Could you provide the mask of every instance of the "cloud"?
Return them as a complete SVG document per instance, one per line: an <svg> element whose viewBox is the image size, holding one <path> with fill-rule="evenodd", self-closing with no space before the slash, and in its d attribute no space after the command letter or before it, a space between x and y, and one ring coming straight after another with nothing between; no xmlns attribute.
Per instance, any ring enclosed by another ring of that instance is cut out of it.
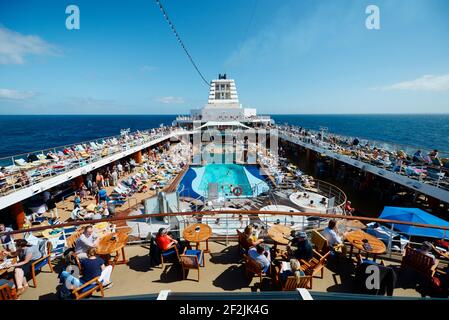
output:
<svg viewBox="0 0 449 320"><path fill-rule="evenodd" d="M91 97L71 97L73 98L69 98L71 104L78 107L85 107L104 106L108 106L115 105L117 101L110 99L99 99Z"/></svg>
<svg viewBox="0 0 449 320"><path fill-rule="evenodd" d="M181 97L165 96L167 97L160 97L156 99L156 101L165 104L181 104L185 102L183 98Z"/></svg>
<svg viewBox="0 0 449 320"><path fill-rule="evenodd" d="M23 100L28 99L35 96L36 94L35 92L31 91L22 91L10 89L4 89L0 88L0 99L20 100Z"/></svg>
<svg viewBox="0 0 449 320"><path fill-rule="evenodd" d="M432 91L436 92L449 91L449 74L439 76L433 75L425 75L413 80L401 82L387 86L382 87L372 88L373 90L392 91L402 90L417 91Z"/></svg>
<svg viewBox="0 0 449 320"><path fill-rule="evenodd" d="M0 25L0 64L25 64L25 55L57 55L60 51L57 47L34 35L25 35L6 28Z"/></svg>

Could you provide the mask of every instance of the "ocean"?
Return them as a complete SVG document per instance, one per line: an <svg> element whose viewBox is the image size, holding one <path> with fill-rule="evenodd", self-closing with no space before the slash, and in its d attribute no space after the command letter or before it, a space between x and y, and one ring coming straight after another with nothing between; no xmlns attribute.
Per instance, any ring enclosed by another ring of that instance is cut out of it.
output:
<svg viewBox="0 0 449 320"><path fill-rule="evenodd" d="M120 134L121 129L129 128L133 131L157 127L162 123L168 125L175 119L176 115L26 115L0 115L0 158L43 149L67 145L83 141ZM278 124L288 123L310 129L318 130L322 127L327 127L329 132L365 139L382 141L396 144L407 145L425 150L436 148L449 153L449 114L440 115L271 115Z"/></svg>

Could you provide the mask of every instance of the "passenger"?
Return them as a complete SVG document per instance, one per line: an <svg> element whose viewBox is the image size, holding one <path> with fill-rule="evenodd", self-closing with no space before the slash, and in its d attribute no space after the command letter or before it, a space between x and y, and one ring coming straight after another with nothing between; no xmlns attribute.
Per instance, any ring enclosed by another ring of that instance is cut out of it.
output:
<svg viewBox="0 0 449 320"><path fill-rule="evenodd" d="M347 201L345 205L345 212L348 214L353 214L355 210L355 208L352 208L351 205L351 201Z"/></svg>
<svg viewBox="0 0 449 320"><path fill-rule="evenodd" d="M258 245L262 243L265 240L261 239L258 239L258 234L256 230L250 225L248 225L244 230L244 235L246 236L246 240L249 247L253 247Z"/></svg>
<svg viewBox="0 0 449 320"><path fill-rule="evenodd" d="M74 210L78 208L81 208L81 197L80 197L78 192L75 193L74 204Z"/></svg>
<svg viewBox="0 0 449 320"><path fill-rule="evenodd" d="M169 235L166 228L160 228L156 236L156 242L160 250L166 250L169 248L173 245L178 245L178 241L172 238L170 233Z"/></svg>
<svg viewBox="0 0 449 320"><path fill-rule="evenodd" d="M311 244L307 237L307 235L305 232L301 231L297 233L294 230L292 233L293 238L290 242L291 246L295 246L297 249L293 251L291 247L287 247L287 251L289 254L289 256L293 256L298 259L302 259L307 261L313 258L313 249Z"/></svg>
<svg viewBox="0 0 449 320"><path fill-rule="evenodd" d="M27 279L31 279L31 265L36 261L42 257L41 253L38 246L29 244L26 239L17 239L15 242L17 249L17 251L13 253L6 251L7 255L12 256L17 256L19 261L11 265L11 267L14 267L14 274L15 282L17 286L17 294L20 295L28 288L28 284Z"/></svg>
<svg viewBox="0 0 449 320"><path fill-rule="evenodd" d="M265 247L260 244L256 245L258 246L249 249L248 252L249 257L251 258L260 264L262 268L265 273L267 272L270 266L271 262L271 256L269 251L264 248Z"/></svg>
<svg viewBox="0 0 449 320"><path fill-rule="evenodd" d="M13 235L4 235L0 236L0 243L4 249L4 250L9 251L15 251L14 240L14 239ZM13 230L12 228L4 226L6 225L2 223L0 223L0 233L7 232L12 232Z"/></svg>
<svg viewBox="0 0 449 320"><path fill-rule="evenodd" d="M346 251L342 238L337 234L336 229L336 221L334 220L330 220L327 227L323 230L323 236L327 239L330 249L339 252L345 253Z"/></svg>
<svg viewBox="0 0 449 320"><path fill-rule="evenodd" d="M305 275L301 268L300 262L296 259L291 259L289 263L290 267L291 268L285 268L285 263L281 264L281 267L279 273L279 280L280 280L283 285L289 277L294 275L296 279L299 283L300 278Z"/></svg>
<svg viewBox="0 0 449 320"><path fill-rule="evenodd" d="M435 261L436 263L436 259L435 255L431 254L433 253L431 252L433 247L431 243L427 241L426 241L422 243L422 247L417 251L425 255L432 258L434 263Z"/></svg>
<svg viewBox="0 0 449 320"><path fill-rule="evenodd" d="M75 245L75 252L77 256L80 260L88 258L87 257L87 253L90 248L93 248L97 246L99 240L96 235L94 231L93 225L89 225L85 227L84 231L78 239L76 240Z"/></svg>
<svg viewBox="0 0 449 320"><path fill-rule="evenodd" d="M323 197L320 202L320 204L323 204L321 205L325 206L327 205L327 201L325 197Z"/></svg>
<svg viewBox="0 0 449 320"><path fill-rule="evenodd" d="M83 270L83 274L81 278L77 278L72 274L65 270L59 275L60 281L63 284L61 288L61 294L63 298L70 296L71 290L79 287L97 277L99 277L98 281L99 280L102 284L104 289L111 288L113 284L110 279L112 272L113 267L111 265L105 266L105 261L101 258L96 256L96 251L94 248L90 248L87 253L88 258L81 261L81 266Z"/></svg>
<svg viewBox="0 0 449 320"><path fill-rule="evenodd" d="M413 156L413 162L424 162L424 160L421 150L417 150Z"/></svg>
<svg viewBox="0 0 449 320"><path fill-rule="evenodd" d="M314 205L314 201L312 200L310 200L309 205L309 207L317 207Z"/></svg>

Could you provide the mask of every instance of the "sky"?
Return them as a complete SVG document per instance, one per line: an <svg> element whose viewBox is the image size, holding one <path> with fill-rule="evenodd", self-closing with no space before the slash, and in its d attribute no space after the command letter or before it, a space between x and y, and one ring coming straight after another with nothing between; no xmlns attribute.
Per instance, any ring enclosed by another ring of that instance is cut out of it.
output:
<svg viewBox="0 0 449 320"><path fill-rule="evenodd" d="M225 73L236 81L239 98L243 106L257 108L259 114L448 113L449 107L449 0L325 0L319 1L281 0L161 0L187 49L208 81L217 78L219 73ZM163 16L155 0L104 1L100 0L43 1L39 0L0 0L0 114L187 114L190 109L202 107L207 102L208 88L194 69ZM77 5L80 11L80 30L66 29L67 5ZM368 29L365 23L368 16L366 9L370 4L379 7L380 29Z"/></svg>

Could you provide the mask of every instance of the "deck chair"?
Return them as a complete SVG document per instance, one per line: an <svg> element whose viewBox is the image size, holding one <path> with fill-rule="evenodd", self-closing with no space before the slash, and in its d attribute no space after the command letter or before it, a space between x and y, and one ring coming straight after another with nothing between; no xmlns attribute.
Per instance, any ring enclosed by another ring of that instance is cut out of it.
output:
<svg viewBox="0 0 449 320"><path fill-rule="evenodd" d="M306 275L309 275L313 277L320 273L320 274L319 278L323 279L324 277L324 268L327 262L327 260L331 252L329 251L324 255L322 255L318 252L315 250L313 250L314 255L312 259L308 261L301 259L300 258L301 268Z"/></svg>
<svg viewBox="0 0 449 320"><path fill-rule="evenodd" d="M329 247L327 239L317 230L312 230L311 233L311 241L313 245L315 250L319 252L321 254L325 254L329 251Z"/></svg>
<svg viewBox="0 0 449 320"><path fill-rule="evenodd" d="M179 254L178 249L176 245L173 245L171 246L165 250L163 250L159 248L161 252L161 261L162 269L164 266L164 258L168 258L169 256L176 255L177 261L179 261Z"/></svg>
<svg viewBox="0 0 449 320"><path fill-rule="evenodd" d="M31 264L31 275L34 287L37 288L37 284L36 273L37 271L41 271L44 266L48 265L50 269L50 273L54 272L51 262L52 243L50 241L44 240L39 242L39 250L43 255L42 257Z"/></svg>
<svg viewBox="0 0 449 320"><path fill-rule="evenodd" d="M312 281L313 277L309 275L310 276L301 276L298 282L295 276L289 276L286 281L282 285L282 291L293 291L297 289L298 288L305 288L311 290L312 288Z"/></svg>
<svg viewBox="0 0 449 320"><path fill-rule="evenodd" d="M183 279L186 279L187 274L187 270L194 269L198 270L198 281L197 279L198 283L200 279L200 267L204 267L205 265L204 253L203 250L189 250L185 247L184 253L181 255L179 257L183 271Z"/></svg>
<svg viewBox="0 0 449 320"><path fill-rule="evenodd" d="M250 246L244 233L243 234L240 230L236 229L236 230L238 237L239 252L242 253L247 253L248 249L249 251Z"/></svg>
<svg viewBox="0 0 449 320"><path fill-rule="evenodd" d="M260 278L260 283L262 283L263 277L267 277L267 273L264 273L261 265L250 257L244 253L243 258L244 256L245 266L245 272L247 276L252 278L252 277L256 276ZM271 266L268 270L268 273L270 273Z"/></svg>
<svg viewBox="0 0 449 320"><path fill-rule="evenodd" d="M16 300L17 298L16 290L15 289L11 289L8 284L3 284L5 285L0 286L0 301L5 300Z"/></svg>
<svg viewBox="0 0 449 320"><path fill-rule="evenodd" d="M85 283L79 287L71 290L71 292L76 301L92 295L95 291L96 292L100 291L101 296L104 297L104 289L102 284L98 277L95 278Z"/></svg>

